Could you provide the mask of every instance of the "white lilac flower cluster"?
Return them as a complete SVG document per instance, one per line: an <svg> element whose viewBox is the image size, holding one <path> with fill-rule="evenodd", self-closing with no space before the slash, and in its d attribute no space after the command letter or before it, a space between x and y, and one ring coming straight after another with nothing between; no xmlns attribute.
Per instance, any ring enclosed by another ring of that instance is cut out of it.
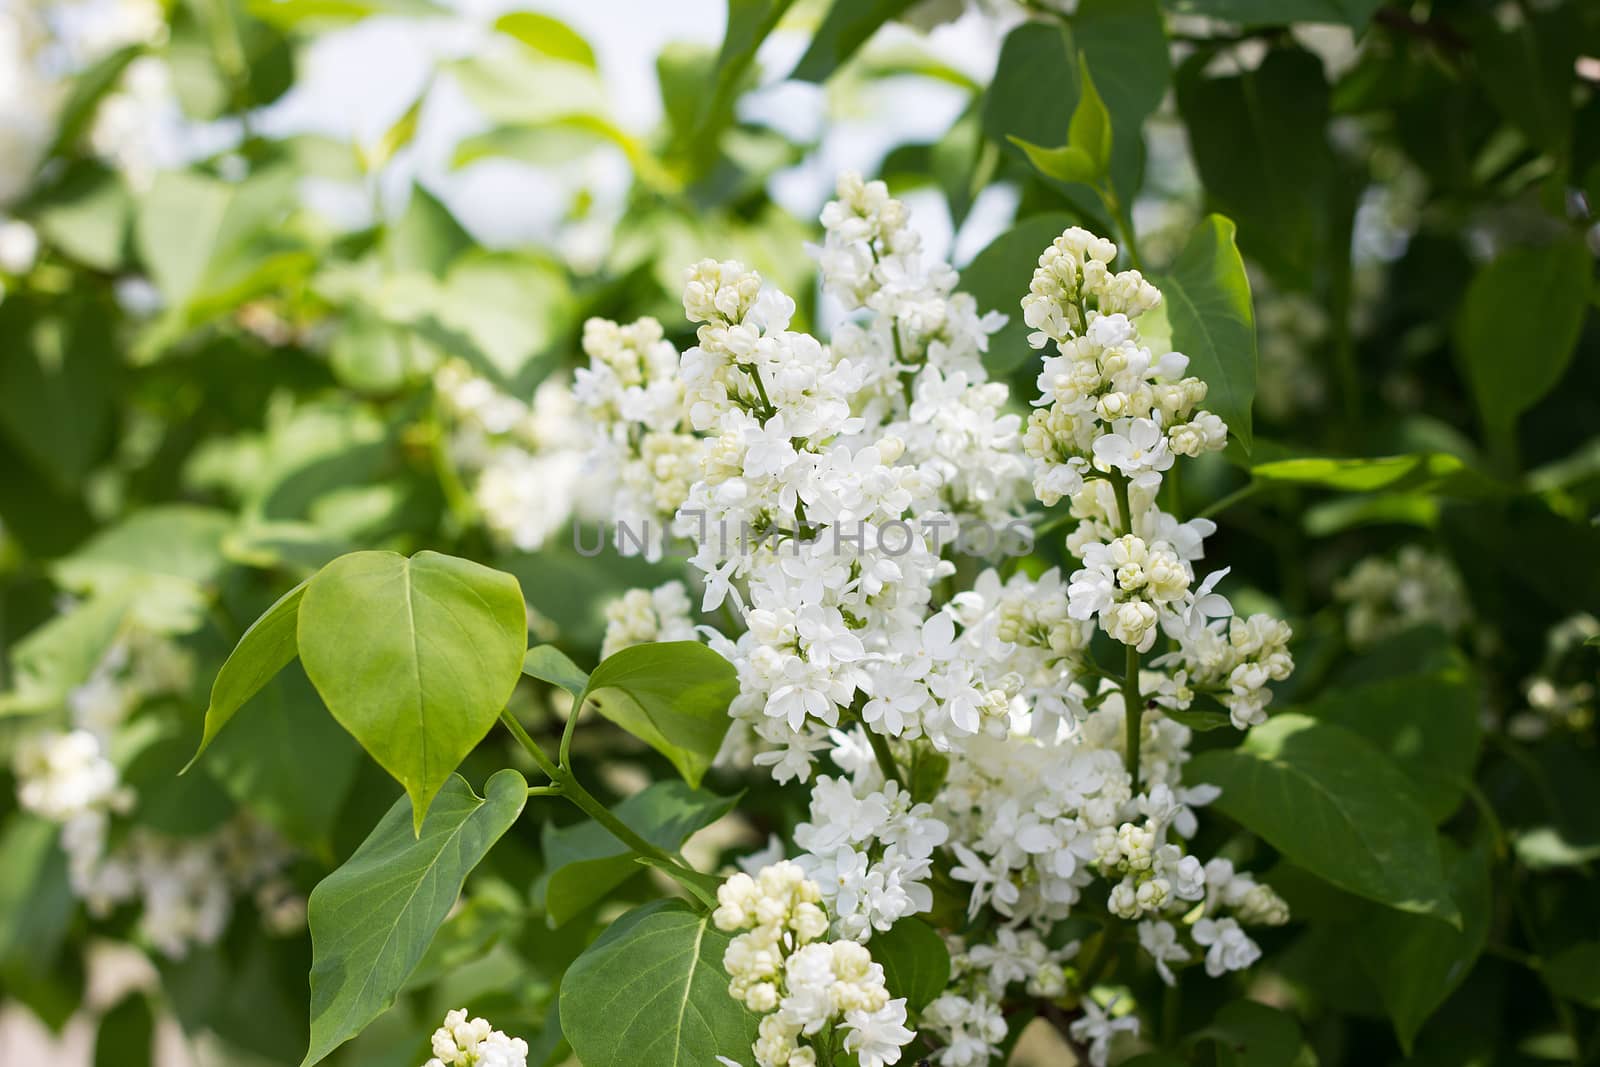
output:
<svg viewBox="0 0 1600 1067"><path fill-rule="evenodd" d="M816 1067L818 1043L842 1038L843 1047L864 1067L882 1067L900 1062L902 1049L915 1035L905 1027L906 1001L889 997L882 968L863 945L851 939L824 940L830 926L819 887L798 864L784 861L763 868L754 876L739 872L719 887L713 921L724 932L740 931L725 951L723 965L730 978L729 994L761 1017L758 1039L752 1049L757 1067ZM832 1062L833 1047L824 1046L823 1062ZM737 1062L720 1056L722 1064L738 1067Z"/></svg>
<svg viewBox="0 0 1600 1067"><path fill-rule="evenodd" d="M239 894L251 892L268 930L288 933L303 927L306 903L283 873L295 856L272 831L242 814L209 835L176 839L138 826L113 841L113 819L134 809L137 797L109 755L120 727L145 699L184 687L191 667L187 657L170 641L135 631L106 655L88 680L69 694L67 703L73 722L71 730L42 729L22 738L12 759L20 808L58 825L72 891L95 917L104 917L121 904L139 903L138 929L145 941L168 958L183 958L193 944L212 944L223 934Z"/></svg>
<svg viewBox="0 0 1600 1067"><path fill-rule="evenodd" d="M1579 613L1560 622L1547 634L1544 660L1537 672L1523 681L1522 688L1525 706L1511 715L1505 724L1507 732L1518 739L1535 740L1560 730L1580 734L1592 728L1596 715L1597 689L1592 662L1593 653L1586 651L1585 644L1600 634L1600 620L1588 613Z"/></svg>
<svg viewBox="0 0 1600 1067"><path fill-rule="evenodd" d="M598 318L586 321L582 343L591 365L575 372L574 392L588 428L590 448L584 474L602 480L611 496L611 510L618 548L657 558L662 542L698 473L707 442L690 427L678 370L679 355L656 320L645 318L625 326Z"/></svg>
<svg viewBox="0 0 1600 1067"><path fill-rule="evenodd" d="M453 464L473 479L472 496L486 526L502 540L525 552L542 547L583 505L586 438L582 418L567 382L555 376L539 384L530 404L512 396L456 359L442 364L434 374L435 391L452 424L450 450Z"/></svg>
<svg viewBox="0 0 1600 1067"><path fill-rule="evenodd" d="M1115 469L1143 488L1153 488L1178 455L1193 456L1223 448L1228 429L1216 415L1197 408L1208 390L1202 379L1184 376L1188 358L1174 351L1158 357L1142 345L1134 319L1160 304L1162 294L1135 270L1116 273L1109 266L1118 253L1115 243L1072 227L1043 252L1021 307L1034 349L1054 344L1056 354L1046 356L1038 381L1040 393L1023 443L1035 463L1034 491L1047 506L1080 490L1089 471Z"/></svg>
<svg viewBox="0 0 1600 1067"><path fill-rule="evenodd" d="M1449 559L1415 544L1403 545L1392 560L1375 556L1362 559L1332 587L1335 598L1346 605L1346 636L1353 647L1364 648L1411 628L1431 623L1454 636L1470 623L1472 615L1464 583Z"/></svg>
<svg viewBox="0 0 1600 1067"><path fill-rule="evenodd" d="M443 1025L434 1032L431 1039L432 1056L422 1067L527 1067L528 1045L523 1039L509 1037L482 1018L469 1018L465 1008L447 1012Z"/></svg>
<svg viewBox="0 0 1600 1067"><path fill-rule="evenodd" d="M1182 780L1192 731L1168 713L1226 714L1239 729L1263 721L1272 683L1290 674L1289 627L1265 614L1240 620L1216 587L1226 570L1196 576L1213 523L1180 520L1157 506L1159 484L1176 459L1222 448L1227 432L1179 353L1154 354L1140 337L1136 317L1159 304L1161 294L1136 272L1114 272L1115 245L1073 228L1046 250L1023 306L1036 346L1053 345L1039 376L1040 399L1025 432L1002 384L987 381L981 359L997 320L980 314L944 264L925 265L904 208L879 184L846 175L824 213L823 286L853 314L828 344L788 329L793 303L737 263L704 261L690 270L683 300L700 342L680 357L680 431L704 435L699 465L676 512L675 532L694 540L706 611L729 604L743 630L705 635L736 668L741 686L722 760L768 767L780 782L812 782L808 821L796 828L797 868L816 883L832 936L863 944L901 918L933 912L953 884L984 935L958 946L958 980L920 1018L941 1067L986 1063L1005 1039L1004 998L1062 987L1075 947L1049 948L1051 935L1093 886L1117 921L1140 924L1140 943L1165 977L1189 962L1216 974L1248 966L1259 954L1243 925L1287 921L1282 899L1227 864L1190 855L1184 845L1214 788ZM976 525L1017 522L1030 492L1049 506L1067 499L1075 570L1007 573L981 565L1000 545L965 536ZM1102 1064L1112 1036L1138 1028L1138 1018L1067 989L1080 1002L1082 1036ZM1090 653L1097 630L1124 646L1109 670ZM776 957L749 973L782 974ZM632 440L636 427L611 427L613 439ZM824 755L842 774L815 774Z"/></svg>
<svg viewBox="0 0 1600 1067"><path fill-rule="evenodd" d="M624 648L649 642L687 641L696 639L696 631L692 616L692 605L683 582L674 579L651 590L633 589L605 605L604 612L607 623L602 644L601 655L603 659Z"/></svg>
<svg viewBox="0 0 1600 1067"><path fill-rule="evenodd" d="M949 827L934 817L930 804L914 804L908 792L893 781L881 784L824 776L817 778L811 793L809 820L796 826L795 842L803 851L799 864L819 885L837 936L867 942L875 931L887 931L899 918L928 911L934 902L926 881L931 874L935 850L948 841Z"/></svg>

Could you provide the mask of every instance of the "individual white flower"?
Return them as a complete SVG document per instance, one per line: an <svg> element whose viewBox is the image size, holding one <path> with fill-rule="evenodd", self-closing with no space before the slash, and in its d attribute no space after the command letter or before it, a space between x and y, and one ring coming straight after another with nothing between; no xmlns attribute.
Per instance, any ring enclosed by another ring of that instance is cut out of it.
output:
<svg viewBox="0 0 1600 1067"><path fill-rule="evenodd" d="M1153 960L1162 979L1169 986L1176 984L1176 979L1169 964L1187 962L1191 958L1189 951L1178 941L1176 928L1168 921L1148 921L1139 922L1138 933L1140 945Z"/></svg>
<svg viewBox="0 0 1600 1067"><path fill-rule="evenodd" d="M1119 419L1111 423L1114 431L1096 438L1093 448L1095 460L1103 468L1115 468L1144 488L1152 488L1160 482L1160 473L1171 468L1174 456L1159 426L1150 419L1136 418L1131 420Z"/></svg>
<svg viewBox="0 0 1600 1067"><path fill-rule="evenodd" d="M1261 955L1260 949L1243 931L1236 920L1229 918L1215 919L1202 917L1193 927L1192 934L1196 943L1206 948L1205 965L1208 976L1217 977L1230 971L1242 970L1252 965Z"/></svg>
<svg viewBox="0 0 1600 1067"><path fill-rule="evenodd" d="M1138 1035L1140 1028L1138 1016L1129 1014L1114 1017L1111 1013L1116 1004L1115 999L1103 1008L1090 997L1085 997L1079 1006L1083 1014L1069 1025L1069 1031L1075 1040L1088 1045L1089 1059L1092 1067L1106 1067L1109 1059L1111 1044L1118 1034Z"/></svg>

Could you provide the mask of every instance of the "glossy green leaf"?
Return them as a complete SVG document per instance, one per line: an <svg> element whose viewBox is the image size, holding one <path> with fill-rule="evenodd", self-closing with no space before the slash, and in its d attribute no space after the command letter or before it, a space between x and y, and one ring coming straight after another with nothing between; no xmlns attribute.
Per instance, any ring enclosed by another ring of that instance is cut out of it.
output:
<svg viewBox="0 0 1600 1067"><path fill-rule="evenodd" d="M1252 1000L1237 1000L1226 1004L1206 1027L1196 1032L1189 1040L1193 1044L1210 1043L1214 1045L1217 1063L1223 1067L1290 1067L1300 1054L1302 1043L1300 1029L1293 1017L1282 1011Z"/></svg>
<svg viewBox="0 0 1600 1067"><path fill-rule="evenodd" d="M592 48L584 38L564 22L545 14L528 11L514 11L502 15L493 22L496 30L517 40L541 55L554 59L578 64L592 70L597 68L596 58Z"/></svg>
<svg viewBox="0 0 1600 1067"><path fill-rule="evenodd" d="M1098 179L1103 170L1084 149L1076 145L1068 145L1056 148L1046 148L1013 136L1008 138L1010 142L1023 150L1031 164L1047 177L1066 182L1092 183Z"/></svg>
<svg viewBox="0 0 1600 1067"><path fill-rule="evenodd" d="M391 268L398 271L417 271L442 277L448 267L473 244L472 238L437 197L418 183L413 187L411 197L404 213L385 234L385 242Z"/></svg>
<svg viewBox="0 0 1600 1067"><path fill-rule="evenodd" d="M1187 15L1201 15L1249 27L1285 25L1296 22L1345 24L1355 30L1363 27L1383 0L1164 0L1164 6L1171 12Z"/></svg>
<svg viewBox="0 0 1600 1067"><path fill-rule="evenodd" d="M1143 125L1167 94L1172 72L1162 15L1156 0L1080 0L1071 18L1073 38L1086 67L1093 70L1094 83L1108 113L1113 132L1109 169L1119 199L1129 204L1137 193L1144 159Z"/></svg>
<svg viewBox="0 0 1600 1067"><path fill-rule="evenodd" d="M949 982L951 963L948 949L939 933L920 919L909 917L900 919L888 931L874 934L868 946L874 959L884 969L886 985L892 997L906 997L908 1011L914 1014L944 992Z"/></svg>
<svg viewBox="0 0 1600 1067"><path fill-rule="evenodd" d="M985 136L1004 147L1012 137L1037 145L1054 146L1067 144L1070 120L1078 101L1080 83L1076 51L1069 32L1062 26L1041 21L1030 21L1017 26L1005 38L992 82L985 94L980 116Z"/></svg>
<svg viewBox="0 0 1600 1067"><path fill-rule="evenodd" d="M1258 835L1296 864L1344 890L1399 910L1431 916L1456 925L1460 917L1450 897L1433 824L1416 799L1408 779L1378 749L1351 731L1298 714L1281 714L1252 729L1237 749L1202 752L1186 768L1186 780L1216 784L1223 792L1214 807Z"/></svg>
<svg viewBox="0 0 1600 1067"><path fill-rule="evenodd" d="M790 75L793 80L821 83L856 53L885 22L897 17L911 7L916 0L834 0L822 22L815 31L805 52Z"/></svg>
<svg viewBox="0 0 1600 1067"><path fill-rule="evenodd" d="M1545 966L1545 978L1557 995L1591 1009L1600 1010L1600 941L1585 941L1563 947L1547 959Z"/></svg>
<svg viewBox="0 0 1600 1067"><path fill-rule="evenodd" d="M1079 95L1068 126L1068 145L1081 151L1090 161L1097 177L1105 174L1110 165L1113 143L1113 133L1111 117L1092 77L1086 57L1079 55Z"/></svg>
<svg viewBox="0 0 1600 1067"><path fill-rule="evenodd" d="M1189 132L1189 141L1209 202L1238 224L1240 246L1288 287L1308 288L1322 256L1330 214L1327 207L1334 162L1325 131L1330 104L1320 58L1308 52L1275 48L1257 69L1223 77L1205 76L1209 53L1198 53L1178 71L1176 99Z"/></svg>
<svg viewBox="0 0 1600 1067"><path fill-rule="evenodd" d="M1023 320L1020 303L1043 251L1075 221L1069 214L1053 213L1026 218L986 246L961 273L960 289L973 296L981 313L997 311L1007 316L1006 325L991 337L984 361L992 375L999 376L1041 357L1026 342L1031 331Z"/></svg>
<svg viewBox="0 0 1600 1067"><path fill-rule="evenodd" d="M560 687L565 690L576 700L581 698L589 687L590 676L575 664L566 655L553 645L540 645L529 649L523 657L522 673Z"/></svg>
<svg viewBox="0 0 1600 1067"><path fill-rule="evenodd" d="M366 18L380 15L407 16L450 15L449 9L425 0L246 0L245 9L255 18L286 29L296 28L304 24L314 25L320 28L359 21Z"/></svg>
<svg viewBox="0 0 1600 1067"><path fill-rule="evenodd" d="M547 872L534 887L535 902L542 904L551 925L562 925L598 901L640 869L631 850L593 820L562 827L545 826L541 845ZM691 835L730 812L737 798L698 792L683 783L671 780L654 784L618 804L612 811L622 822L645 839L669 853L676 853Z"/></svg>
<svg viewBox="0 0 1600 1067"><path fill-rule="evenodd" d="M1475 276L1465 295L1456 325L1456 347L1483 419L1489 426L1507 426L1558 384L1571 360L1585 316L1592 284L1593 261L1580 241L1566 241L1546 246L1508 250Z"/></svg>
<svg viewBox="0 0 1600 1067"><path fill-rule="evenodd" d="M472 562L426 551L408 559L395 553L368 551L340 557L309 580L301 600L296 634L303 667L333 715L407 791L413 803L415 825L420 828L432 797L494 724L516 685L526 644L526 617L520 588L513 577Z"/></svg>
<svg viewBox="0 0 1600 1067"><path fill-rule="evenodd" d="M219 732L242 706L296 657L298 612L308 582L301 582L278 600L246 630L220 670L213 684L206 714L202 739L190 764L202 754Z"/></svg>
<svg viewBox="0 0 1600 1067"><path fill-rule="evenodd" d="M43 304L24 293L8 293L0 308L0 334L6 341L0 348L0 439L8 438L59 490L75 491L105 452L112 432L113 405L118 376L118 348L110 329L107 308L71 300Z"/></svg>
<svg viewBox="0 0 1600 1067"><path fill-rule="evenodd" d="M1448 871L1451 893L1460 910L1463 925L1459 931L1427 918L1376 907L1353 926L1360 958L1383 1001L1404 1050L1409 1055L1420 1027L1466 978L1486 944L1491 910L1490 866L1486 845L1465 851L1452 847Z"/></svg>
<svg viewBox="0 0 1600 1067"><path fill-rule="evenodd" d="M1509 26L1488 15L1473 20L1470 44L1478 77L1489 100L1535 147L1559 159L1567 155L1572 145L1575 121L1571 73L1581 51L1584 31L1574 7L1527 11Z"/></svg>
<svg viewBox="0 0 1600 1067"><path fill-rule="evenodd" d="M52 961L61 945L77 906L70 885L67 857L60 845L60 826L24 813L12 813L0 828L0 976L9 982L12 976Z"/></svg>
<svg viewBox="0 0 1600 1067"><path fill-rule="evenodd" d="M1460 805L1466 784L1472 780L1482 740L1483 699L1480 686L1468 660L1440 635L1440 650L1431 663L1411 662L1413 670L1365 681L1338 679L1315 700L1297 709L1324 722L1335 723L1367 738L1409 776L1418 800L1437 824L1448 818Z"/></svg>
<svg viewBox="0 0 1600 1067"><path fill-rule="evenodd" d="M1248 452L1252 444L1252 406L1256 390L1257 362L1254 320L1249 282L1242 259L1234 242L1235 228L1230 219L1212 214L1198 225L1170 269L1154 278L1164 295L1173 348L1190 357L1189 373L1203 379L1209 388L1203 406L1227 422L1231 436Z"/></svg>
<svg viewBox="0 0 1600 1067"><path fill-rule="evenodd" d="M69 692L87 680L117 639L128 616L129 606L126 591L94 597L49 620L10 647L10 692L0 694L0 715L43 712L64 706Z"/></svg>
<svg viewBox="0 0 1600 1067"><path fill-rule="evenodd" d="M718 751L729 726L728 705L738 693L738 679L733 665L707 646L693 641L647 643L619 650L600 664L591 675L585 697L593 700L601 714L666 756L690 785L696 787Z"/></svg>
<svg viewBox="0 0 1600 1067"><path fill-rule="evenodd" d="M133 199L121 175L110 168L93 161L83 161L69 166L60 178L30 202L32 220L45 241L87 266L106 272L115 272L126 264L134 207Z"/></svg>
<svg viewBox="0 0 1600 1067"><path fill-rule="evenodd" d="M714 928L708 915L680 901L659 901L630 912L619 919L568 969L560 987L560 1016L563 1033L584 1067L688 1067L716 1063L718 1055L745 1058L756 1037L758 1018L727 994L728 979L721 962L731 936Z"/></svg>
<svg viewBox="0 0 1600 1067"><path fill-rule="evenodd" d="M1313 486L1348 492L1423 492L1466 497L1488 495L1503 491L1503 487L1456 456L1447 453L1434 452L1392 456L1349 458L1308 457L1273 461L1251 467L1252 477L1262 481Z"/></svg>
<svg viewBox="0 0 1600 1067"><path fill-rule="evenodd" d="M145 44L127 44L101 57L73 77L66 99L60 108L55 138L46 156L51 157L70 152L90 127L103 99L116 88L128 66L147 51Z"/></svg>
<svg viewBox="0 0 1600 1067"><path fill-rule="evenodd" d="M491 777L480 800L463 779L451 775L415 836L406 802L397 802L347 862L317 885L309 900L308 914L314 957L311 975L311 1038L301 1067L318 1063L388 1009L424 955L434 935L457 900L466 877L517 819L527 799L527 782L509 768Z"/></svg>

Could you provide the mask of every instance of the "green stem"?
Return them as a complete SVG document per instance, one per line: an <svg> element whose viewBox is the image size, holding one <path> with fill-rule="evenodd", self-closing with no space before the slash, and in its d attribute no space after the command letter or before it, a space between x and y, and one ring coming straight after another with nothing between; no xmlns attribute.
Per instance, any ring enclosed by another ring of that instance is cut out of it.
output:
<svg viewBox="0 0 1600 1067"><path fill-rule="evenodd" d="M551 761L544 751L509 710L509 708L501 711L500 719L523 748L533 759L543 773L555 784L560 785L562 773L558 765Z"/></svg>
<svg viewBox="0 0 1600 1067"><path fill-rule="evenodd" d="M1196 517L1201 518L1210 518L1224 511L1235 504L1252 496L1266 487L1266 483L1252 480L1243 486L1211 504L1199 512Z"/></svg>
<svg viewBox="0 0 1600 1067"><path fill-rule="evenodd" d="M569 770L552 761L509 711L502 711L501 719L522 746L552 781L541 795L558 795L563 796L601 825L618 840L637 854L654 860L665 867L691 874L695 873L679 858L654 845L635 832L588 792Z"/></svg>
<svg viewBox="0 0 1600 1067"><path fill-rule="evenodd" d="M1122 689L1125 705L1125 767L1130 776L1133 790L1138 792L1139 778L1140 750L1142 737L1143 698L1139 686L1140 654L1135 646L1129 644L1126 649L1125 671L1122 682Z"/></svg>
<svg viewBox="0 0 1600 1067"><path fill-rule="evenodd" d="M1084 970L1080 978L1081 993L1086 997L1114 957L1115 949L1126 924L1117 923L1107 926L1103 932L1100 943L1094 956Z"/></svg>
<svg viewBox="0 0 1600 1067"><path fill-rule="evenodd" d="M1122 238L1122 248L1127 254L1133 268L1142 272L1144 268L1138 248L1136 235L1130 209L1122 204L1117 196L1108 189L1101 190L1102 199L1118 228Z"/></svg>
<svg viewBox="0 0 1600 1067"><path fill-rule="evenodd" d="M1139 688L1140 653L1134 645L1126 645L1124 671L1121 681L1121 689L1125 705L1125 749L1124 760L1134 791L1138 790L1140 753L1142 734L1143 698ZM1119 524L1124 533L1131 534L1135 531L1131 506L1129 478L1114 468L1110 473L1119 511Z"/></svg>
<svg viewBox="0 0 1600 1067"><path fill-rule="evenodd" d="M564 795L562 787L556 783L551 785L529 787L528 792L528 798L545 797L552 797Z"/></svg>
<svg viewBox="0 0 1600 1067"><path fill-rule="evenodd" d="M880 769L887 781L894 781L904 788L906 784L901 775L887 739L863 723L863 728L866 733Z"/></svg>

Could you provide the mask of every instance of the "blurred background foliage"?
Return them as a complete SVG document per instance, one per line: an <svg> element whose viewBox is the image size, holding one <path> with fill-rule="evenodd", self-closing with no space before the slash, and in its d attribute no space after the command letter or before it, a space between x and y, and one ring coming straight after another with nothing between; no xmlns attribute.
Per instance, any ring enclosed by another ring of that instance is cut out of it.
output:
<svg viewBox="0 0 1600 1067"><path fill-rule="evenodd" d="M1277 700L1366 733L1434 795L1482 910L1468 932L1446 942L1308 883L1285 930L1257 994L1295 1012L1322 1062L1514 1063L1596 1057L1600 926L1593 866L1600 856L1593 636L1600 589L1600 318L1593 314L1600 203L1600 4L1351 0L867 0L563 5L559 12L398 0L5 0L0 22L0 743L8 755L41 723L69 724L114 689L116 761L140 796L123 833L226 853L218 828L267 827L284 856L270 879L235 877L222 920L163 949L133 903L78 908L56 830L0 790L0 989L49 1028L98 1019L97 1063L146 1063L158 1018L173 1062L296 1063L303 1047L309 945L292 904L356 846L397 790L330 721L297 670L280 677L196 773L172 777L195 744L211 678L244 626L298 579L352 548L437 549L494 563L522 579L534 633L592 664L610 596L676 575L674 564L581 555L569 530L588 514L582 428L566 389L585 318L659 316L687 344L677 295L683 266L707 255L744 260L800 299L801 325L835 322L798 250L839 167L881 173L952 256L980 306L1013 316L989 358L1025 397L1036 371L1017 309L1039 250L1068 223L1115 235L1154 273L1178 272L1187 235L1208 211L1231 217L1251 272L1258 360L1252 441L1177 488L1183 513L1228 509L1221 553L1256 599L1295 620L1300 669ZM539 1063L563 1059L553 990L602 917L643 896L641 876L572 903L552 930L542 874L589 847L523 824L496 850L396 1008L338 1062L413 1065L430 1021L463 1002L533 1040ZM1109 182L1098 188L1036 170L1023 146L1067 143L1088 67L1114 130ZM798 817L760 785L697 848L747 848ZM636 790L659 759L619 734L581 754L618 797ZM114 942L153 962L126 997L85 975ZM524 717L558 733L563 710L533 684L517 695ZM683 829L711 824L727 806L701 795ZM1202 1027L1216 1004L1190 1003L1182 1023ZM498 750L466 770L474 782L508 757ZM1062 562L1047 538L1027 567Z"/></svg>

